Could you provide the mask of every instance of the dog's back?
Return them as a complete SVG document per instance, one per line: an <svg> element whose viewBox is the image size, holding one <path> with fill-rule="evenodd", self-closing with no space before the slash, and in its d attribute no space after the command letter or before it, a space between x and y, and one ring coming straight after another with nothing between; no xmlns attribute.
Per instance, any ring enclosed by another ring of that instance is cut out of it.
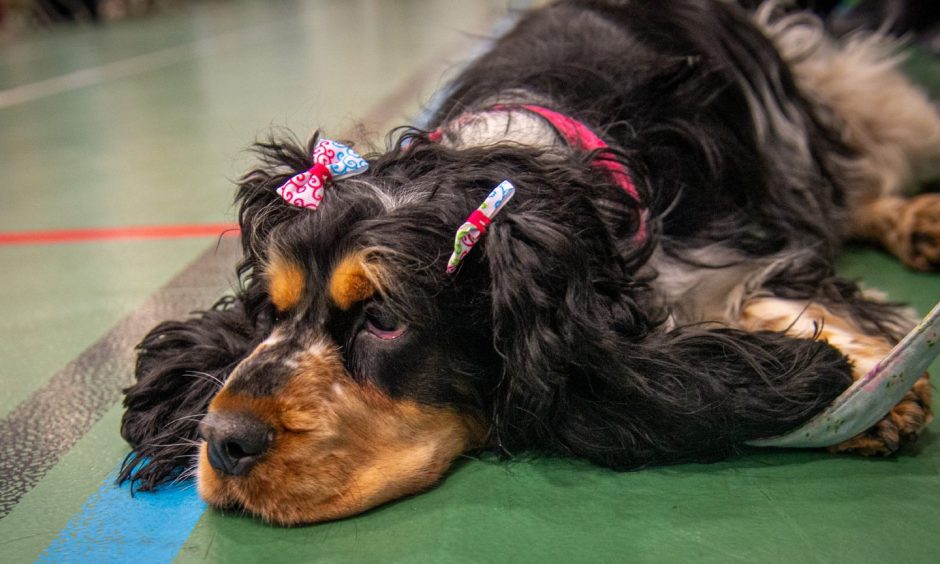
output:
<svg viewBox="0 0 940 564"><path fill-rule="evenodd" d="M653 213L664 216L662 227L667 239L685 247L735 240L735 247L747 255L765 256L789 245L812 246L830 259L847 236L880 238L859 228L861 209L879 197L896 195L939 171L940 117L925 96L897 71L896 45L877 35L857 36L843 45L826 37L821 23L806 13L785 14L774 2L765 3L756 14L729 3L710 0L671 0L662 2L560 2L533 13L458 79L432 125L448 124L462 114L505 102L540 102L560 109L597 129L650 183L647 195Z"/></svg>

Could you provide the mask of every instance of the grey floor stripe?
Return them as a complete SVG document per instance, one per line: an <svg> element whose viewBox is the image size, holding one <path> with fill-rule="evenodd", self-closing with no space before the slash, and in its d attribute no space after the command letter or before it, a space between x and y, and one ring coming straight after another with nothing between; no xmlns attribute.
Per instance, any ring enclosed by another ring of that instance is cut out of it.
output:
<svg viewBox="0 0 940 564"><path fill-rule="evenodd" d="M233 286L234 266L241 254L238 237L226 237L206 251L100 339L57 373L45 384L0 421L0 518L6 516L26 493L30 490L121 396L121 389L131 383L135 358L134 347L149 329L161 321L186 317L190 312L206 308Z"/></svg>

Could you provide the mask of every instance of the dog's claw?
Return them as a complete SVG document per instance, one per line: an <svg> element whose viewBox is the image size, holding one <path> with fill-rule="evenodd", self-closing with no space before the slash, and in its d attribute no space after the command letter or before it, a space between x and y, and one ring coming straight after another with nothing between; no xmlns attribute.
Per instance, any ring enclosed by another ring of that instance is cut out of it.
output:
<svg viewBox="0 0 940 564"><path fill-rule="evenodd" d="M924 374L898 404L880 421L870 429L842 443L829 447L830 452L858 454L864 456L888 456L898 451L902 446L913 441L932 419L931 398L931 389L928 375Z"/></svg>
<svg viewBox="0 0 940 564"><path fill-rule="evenodd" d="M940 269L940 194L929 193L921 195L911 199L903 209L900 220L897 226L897 244L894 249L902 261L908 266L914 269L924 271L934 271Z"/></svg>

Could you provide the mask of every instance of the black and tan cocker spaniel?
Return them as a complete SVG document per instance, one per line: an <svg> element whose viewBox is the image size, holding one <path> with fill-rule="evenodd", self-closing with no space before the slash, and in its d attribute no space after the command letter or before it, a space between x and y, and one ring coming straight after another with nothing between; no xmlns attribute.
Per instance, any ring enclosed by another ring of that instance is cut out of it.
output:
<svg viewBox="0 0 940 564"><path fill-rule="evenodd" d="M940 118L934 105L896 70L895 46L875 34L834 42L813 16L765 4L755 12L718 0L561 1L530 12L454 81L427 129L397 129L387 151L360 159L346 146L314 136L306 145L284 138L258 144L259 165L242 177L237 196L244 254L237 291L194 318L160 324L140 343L135 384L127 389L122 433L134 448L121 476L147 488L193 470L202 496L214 507L237 507L279 524L301 524L347 516L437 484L458 455L483 449L509 456L529 452L581 457L614 469L722 459L747 440L783 434L814 416L877 362L912 325L906 313L834 274L833 262L844 240L859 239L882 244L913 269L932 270L940 264L940 195L909 192L940 169ZM930 419L930 387L925 375L878 425L830 449L886 455L916 436Z"/></svg>

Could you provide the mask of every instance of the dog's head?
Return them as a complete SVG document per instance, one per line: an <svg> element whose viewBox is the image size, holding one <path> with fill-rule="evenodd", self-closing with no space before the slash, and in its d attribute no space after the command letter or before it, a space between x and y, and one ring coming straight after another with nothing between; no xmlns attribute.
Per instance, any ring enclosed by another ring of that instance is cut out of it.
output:
<svg viewBox="0 0 940 564"><path fill-rule="evenodd" d="M432 142L419 132L407 132L386 155L373 157L369 173L333 183L316 211L286 204L274 190L291 175L310 166L307 148L281 142L260 146L265 164L245 177L239 196L248 281L245 303L259 342L236 367L212 401L200 428L204 441L198 460L199 491L213 506L240 506L278 523L291 524L343 517L432 485L460 454L490 444L523 444L525 434L552 433L529 421L544 421L575 354L569 348L573 334L590 339L622 305L631 282L629 256L638 257L644 249L629 249L630 236L637 228L636 202L605 185L589 162L551 164L533 150L507 146L456 151ZM496 184L508 177L520 192L454 274L445 272L456 230Z"/></svg>

